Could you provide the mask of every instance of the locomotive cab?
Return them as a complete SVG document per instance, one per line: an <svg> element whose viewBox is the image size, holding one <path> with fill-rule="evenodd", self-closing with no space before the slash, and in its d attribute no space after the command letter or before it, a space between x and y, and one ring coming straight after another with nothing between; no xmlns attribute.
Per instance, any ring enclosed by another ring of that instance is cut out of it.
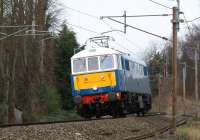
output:
<svg viewBox="0 0 200 140"><path fill-rule="evenodd" d="M97 48L95 49L89 50L85 50L81 53L84 54L84 57L80 54L75 55L71 60L72 67L72 71L73 91L73 96L80 96L82 97L88 95L93 95L101 93L102 94L110 92L112 92L112 88L116 87L116 83L117 85L115 70L117 70L118 69L117 56L111 49L107 48ZM87 104L85 103L90 101L86 100L82 100L82 104ZM79 101L75 99L76 104L77 103L81 103L76 101ZM104 52L107 51L107 53Z"/></svg>

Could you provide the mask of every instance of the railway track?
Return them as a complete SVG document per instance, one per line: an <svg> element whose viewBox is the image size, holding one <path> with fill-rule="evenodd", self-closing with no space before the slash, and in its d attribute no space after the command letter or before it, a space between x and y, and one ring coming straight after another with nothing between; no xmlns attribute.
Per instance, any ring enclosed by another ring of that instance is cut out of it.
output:
<svg viewBox="0 0 200 140"><path fill-rule="evenodd" d="M154 130L153 131L148 133L144 133L140 135L136 136L129 136L122 139L125 140L140 140L147 139L159 136L165 133L170 131L171 127L170 126L170 122L169 122L170 120L166 118L159 118L161 122L155 123L155 120L151 121L153 120L144 120L151 124L155 126L156 127L158 128ZM176 125L177 127L183 125L187 123L188 118L184 117L185 118L180 118L176 121ZM140 131L142 131L141 129ZM163 125L165 126L162 126Z"/></svg>
<svg viewBox="0 0 200 140"><path fill-rule="evenodd" d="M31 123L15 124L8 124L0 125L0 128L18 127L23 126L21 127L27 126L42 125L56 124L69 123L84 122L95 121L100 120L115 119L119 119L120 117L115 118L110 116L106 116L106 117L99 118L85 119L79 119L73 120L61 121L41 122ZM165 115L165 113L163 112L152 112L145 114L144 118L145 117L152 116L161 115ZM135 115L129 114L125 114L130 117L135 117Z"/></svg>
<svg viewBox="0 0 200 140"><path fill-rule="evenodd" d="M147 114L143 117L136 117L136 115L128 114L127 117L119 118L112 118L111 116L107 116L99 119L93 118L90 120L80 119L82 120L58 121L60 122L46 122L22 124L8 125L0 126L0 139L3 138L7 139L24 138L30 137L41 140L45 137L50 140L59 138L62 139L74 139L75 137L79 137L76 139L81 139L86 140L84 139L92 140L96 139L107 140L113 139L120 140L132 140L153 139L159 137L166 132L169 132L170 128L170 119L166 117L165 113L152 112ZM188 117L182 117L177 120L177 126L179 126L186 123Z"/></svg>

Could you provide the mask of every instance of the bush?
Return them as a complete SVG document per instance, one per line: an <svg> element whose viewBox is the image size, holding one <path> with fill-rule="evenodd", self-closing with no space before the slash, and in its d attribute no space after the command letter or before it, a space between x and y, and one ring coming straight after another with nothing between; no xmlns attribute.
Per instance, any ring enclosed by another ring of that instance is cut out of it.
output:
<svg viewBox="0 0 200 140"><path fill-rule="evenodd" d="M60 96L55 88L51 88L47 86L41 86L43 87L39 90L38 94L39 98L39 103L40 101L41 105L45 107L48 114L50 113L57 112L61 110L61 100Z"/></svg>
<svg viewBox="0 0 200 140"><path fill-rule="evenodd" d="M69 110L65 111L63 110L59 112L55 112L48 115L46 119L45 117L46 121L66 121L69 120L67 121L72 120L77 120L82 118L77 114L75 110Z"/></svg>

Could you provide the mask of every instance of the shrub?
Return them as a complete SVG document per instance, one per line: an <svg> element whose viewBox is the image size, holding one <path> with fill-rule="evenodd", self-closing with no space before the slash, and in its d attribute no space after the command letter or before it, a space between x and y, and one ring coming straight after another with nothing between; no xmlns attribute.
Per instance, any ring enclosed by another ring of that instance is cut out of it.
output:
<svg viewBox="0 0 200 140"><path fill-rule="evenodd" d="M45 85L46 86L42 86L38 93L39 98L39 102L42 103L40 104L46 108L48 114L53 112L57 112L61 110L61 100L60 96L55 88L51 88Z"/></svg>

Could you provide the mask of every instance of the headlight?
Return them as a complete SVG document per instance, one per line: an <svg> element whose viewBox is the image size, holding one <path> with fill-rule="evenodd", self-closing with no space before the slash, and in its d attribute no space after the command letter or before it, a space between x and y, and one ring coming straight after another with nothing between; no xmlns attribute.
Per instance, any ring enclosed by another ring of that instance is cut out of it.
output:
<svg viewBox="0 0 200 140"><path fill-rule="evenodd" d="M97 87L95 86L94 85L93 90L97 90Z"/></svg>
<svg viewBox="0 0 200 140"><path fill-rule="evenodd" d="M121 93L116 93L117 100L118 98L120 101L121 97Z"/></svg>

